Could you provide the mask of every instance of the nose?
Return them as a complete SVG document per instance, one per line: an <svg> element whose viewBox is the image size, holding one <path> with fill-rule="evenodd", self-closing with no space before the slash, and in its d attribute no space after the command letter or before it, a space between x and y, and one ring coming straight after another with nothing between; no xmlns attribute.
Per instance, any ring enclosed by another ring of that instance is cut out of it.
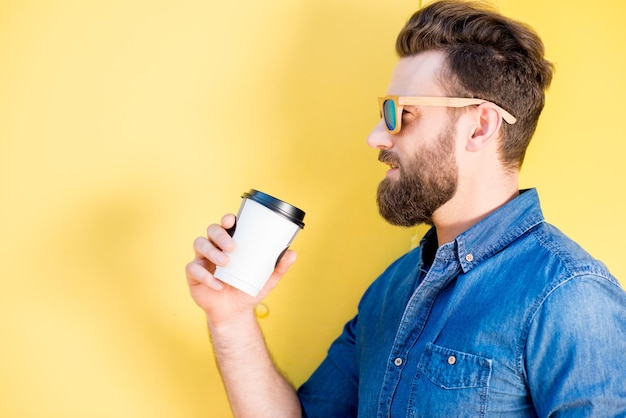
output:
<svg viewBox="0 0 626 418"><path fill-rule="evenodd" d="M379 122L374 128L369 135L367 139L367 143L370 147L380 149L388 149L392 148L394 144L392 135L388 132L384 125L385 121L381 118Z"/></svg>

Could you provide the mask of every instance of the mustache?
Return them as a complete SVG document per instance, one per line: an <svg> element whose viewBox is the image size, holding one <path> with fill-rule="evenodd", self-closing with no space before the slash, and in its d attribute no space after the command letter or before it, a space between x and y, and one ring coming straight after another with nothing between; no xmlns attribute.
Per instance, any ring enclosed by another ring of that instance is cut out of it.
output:
<svg viewBox="0 0 626 418"><path fill-rule="evenodd" d="M381 150L379 154L378 160L383 163L388 164L392 164L398 166L400 165L400 161L398 157L393 152L386 150Z"/></svg>

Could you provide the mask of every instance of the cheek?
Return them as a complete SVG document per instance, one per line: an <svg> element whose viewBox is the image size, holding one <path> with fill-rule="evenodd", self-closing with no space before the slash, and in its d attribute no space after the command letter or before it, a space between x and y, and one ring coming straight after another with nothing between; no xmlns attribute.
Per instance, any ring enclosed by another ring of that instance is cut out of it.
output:
<svg viewBox="0 0 626 418"><path fill-rule="evenodd" d="M422 143L428 137L423 134L418 132L414 129L408 129L404 132L404 128L400 135L396 135L395 144L396 152L403 162L410 161L422 152L423 148L428 146Z"/></svg>
<svg viewBox="0 0 626 418"><path fill-rule="evenodd" d="M455 144L455 146L452 150L453 154L450 158L450 161L454 162L457 168L457 170L465 165L468 161L466 157L470 155L463 144Z"/></svg>

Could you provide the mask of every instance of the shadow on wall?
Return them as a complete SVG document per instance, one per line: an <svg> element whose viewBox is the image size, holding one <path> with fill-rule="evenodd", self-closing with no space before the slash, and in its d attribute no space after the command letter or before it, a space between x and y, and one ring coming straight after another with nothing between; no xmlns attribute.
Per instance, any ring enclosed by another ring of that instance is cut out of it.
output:
<svg viewBox="0 0 626 418"><path fill-rule="evenodd" d="M224 394L184 383L189 381L218 380L217 373L207 369L205 362L211 350L194 347L186 332L184 312L176 309L176 302L188 299L184 278L184 266L171 264L178 260L156 259L154 254L164 254L169 243L159 227L165 217L158 207L158 200L141 190L138 184L123 185L120 178L120 187L86 197L84 204L66 208L67 218L59 220L48 236L42 238L47 250L41 260L50 274L40 294L45 297L37 303L46 307L45 325L54 330L54 337L46 340L46 350L34 359L32 366L38 369L38 383L48 387L46 392L58 401L64 399L66 416L93 409L93 404L103 404L106 411L118 411L121 415L135 409L137 416L166 416L173 410L188 416L205 405L204 401L194 404L202 395L208 401L219 399ZM58 247L56 238L64 235L65 247ZM51 416L60 405L50 405ZM62 375L63 385L54 383ZM170 293L173 286L180 288Z"/></svg>
<svg viewBox="0 0 626 418"><path fill-rule="evenodd" d="M278 363L298 385L318 364L333 338L356 310L356 304L363 291L388 263L408 249L413 231L388 227L378 216L374 193L385 169L377 162L377 152L366 147L366 135L378 120L376 97L384 92L395 58L393 49L396 34L406 17L398 18L390 9L365 5L357 9L334 3L316 6L312 3L295 18L300 20L297 33L284 34L291 37L288 58L267 56L268 65L261 66L269 74L256 74L259 81L279 73L280 85L272 86L263 106L272 110L272 123L280 127L269 145L279 147L284 161L275 161L271 173L284 183L285 196L307 212L306 227L297 240L298 266L268 299L273 314L262 323ZM158 175L147 181L145 174L136 176L144 182L153 182L148 186L119 177L119 187L96 191L80 205L65 209L66 216L42 239L51 250L43 258L57 273L54 283L46 283L46 305L56 298L64 303L50 308L50 321L58 326L56 340L50 343L41 365L52 376L65 371L67 386L50 389L80 412L97 403L107 403L112 409L135 407L139 416L165 416L169 410L189 417L229 410L207 343L196 347L187 333L202 334L202 320L189 324L190 315L200 315L188 296L184 280L184 262L178 255L182 244L190 257L191 242L170 241L165 223L176 222L176 214L168 214L158 207L163 198ZM54 243L59 233L74 247L57 248ZM96 379L101 390L92 391L86 383ZM221 121L220 113L211 116L210 124ZM270 65L275 58L284 64L277 68ZM171 254L169 258L155 258L154 254ZM245 97L246 91L233 92ZM219 112L233 112L230 107ZM249 68L260 68L251 62Z"/></svg>

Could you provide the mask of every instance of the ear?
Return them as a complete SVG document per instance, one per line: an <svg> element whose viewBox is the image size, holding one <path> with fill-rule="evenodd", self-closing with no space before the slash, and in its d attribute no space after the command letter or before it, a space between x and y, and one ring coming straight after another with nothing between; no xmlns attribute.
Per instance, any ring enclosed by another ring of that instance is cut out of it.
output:
<svg viewBox="0 0 626 418"><path fill-rule="evenodd" d="M490 143L499 137L502 123L502 118L500 113L495 106L488 102L477 106L475 114L475 123L473 135L468 139L465 150L474 152L482 150L484 148Z"/></svg>

